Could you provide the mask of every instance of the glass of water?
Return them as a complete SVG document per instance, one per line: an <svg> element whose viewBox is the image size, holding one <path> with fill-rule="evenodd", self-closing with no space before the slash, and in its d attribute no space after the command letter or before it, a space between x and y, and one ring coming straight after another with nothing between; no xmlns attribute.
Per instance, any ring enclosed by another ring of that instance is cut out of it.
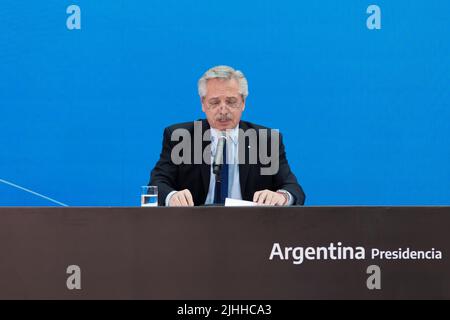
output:
<svg viewBox="0 0 450 320"><path fill-rule="evenodd" d="M141 206L144 207L149 207L158 206L158 187L156 186L142 186L141 189L142 189L141 194Z"/></svg>

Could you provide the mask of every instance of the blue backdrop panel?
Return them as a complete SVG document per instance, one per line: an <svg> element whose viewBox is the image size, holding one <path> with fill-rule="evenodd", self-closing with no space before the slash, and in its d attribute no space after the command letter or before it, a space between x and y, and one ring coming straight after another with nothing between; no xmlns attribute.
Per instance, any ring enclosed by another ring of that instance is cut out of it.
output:
<svg viewBox="0 0 450 320"><path fill-rule="evenodd" d="M243 71L248 79L250 93L243 119L280 129L285 137L288 158L307 195L307 205L423 205L450 204L450 0L388 1L226 1L198 0L124 1L51 0L31 1L4 0L0 5L0 178L71 206L139 206L140 186L145 184L160 152L163 128L170 124L202 117L196 85L198 79L206 69L219 64L227 64ZM0 206L57 204L0 181ZM370 30L366 27L367 7L373 2L381 8L382 30ZM81 7L81 30L68 30L66 9L71 3Z"/></svg>

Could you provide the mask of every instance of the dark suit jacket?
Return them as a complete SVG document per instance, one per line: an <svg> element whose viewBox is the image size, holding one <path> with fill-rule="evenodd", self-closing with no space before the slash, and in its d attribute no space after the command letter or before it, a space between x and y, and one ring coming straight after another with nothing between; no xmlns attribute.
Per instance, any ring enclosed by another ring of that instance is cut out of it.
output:
<svg viewBox="0 0 450 320"><path fill-rule="evenodd" d="M187 122L165 127L163 140L162 151L159 159L151 173L151 179L149 185L154 185L158 186L158 201L160 206L164 206L167 195L172 191L179 191L185 189L189 189L193 197L194 205L203 205L206 199L209 187L211 174L210 165L206 164L202 161L202 164L194 164L192 155L191 164L174 164L171 159L171 154L173 147L179 143L179 141L171 141L171 136L173 131L179 128L185 129L189 131L192 137L194 137L194 122ZM271 166L260 164L259 156L256 164L248 164L247 160L245 164L239 164L239 177L242 196L243 200L252 201L255 192L261 190L268 189L274 191L281 189L287 190L294 198L294 205L304 205L305 195L295 176L291 171L288 162L280 133L279 154L279 169L277 174L273 175L261 175L260 168ZM253 124L249 122L240 121L239 127L245 131L252 128L258 132L259 129L270 129L265 127ZM210 128L207 120L202 120L202 134ZM202 141L202 150L204 150L211 141ZM245 150L248 154L248 150L249 139L245 139ZM268 134L268 149L270 155L270 134ZM192 138L191 152L193 155L194 147L194 139ZM258 146L259 144L259 133L258 135Z"/></svg>

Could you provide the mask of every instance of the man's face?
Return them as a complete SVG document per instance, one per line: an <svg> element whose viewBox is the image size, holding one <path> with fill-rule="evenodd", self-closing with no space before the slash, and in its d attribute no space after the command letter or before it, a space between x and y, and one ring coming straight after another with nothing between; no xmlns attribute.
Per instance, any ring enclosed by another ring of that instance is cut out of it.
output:
<svg viewBox="0 0 450 320"><path fill-rule="evenodd" d="M245 102L242 96L239 92L239 85L237 80L233 79L228 80L226 79L209 79L206 84L207 92L206 96L202 98L202 111L205 112L207 119L211 127L221 131L223 130L235 128L239 123L242 113L245 108Z"/></svg>

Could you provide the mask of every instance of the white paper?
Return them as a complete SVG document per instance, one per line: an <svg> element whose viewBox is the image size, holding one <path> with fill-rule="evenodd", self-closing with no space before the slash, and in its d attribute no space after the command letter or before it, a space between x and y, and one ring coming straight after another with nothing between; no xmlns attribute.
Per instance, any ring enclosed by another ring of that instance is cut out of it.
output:
<svg viewBox="0 0 450 320"><path fill-rule="evenodd" d="M231 206L229 207L238 206L256 206L257 204L253 202L250 201L240 200L230 198L226 198L225 201L225 206Z"/></svg>

